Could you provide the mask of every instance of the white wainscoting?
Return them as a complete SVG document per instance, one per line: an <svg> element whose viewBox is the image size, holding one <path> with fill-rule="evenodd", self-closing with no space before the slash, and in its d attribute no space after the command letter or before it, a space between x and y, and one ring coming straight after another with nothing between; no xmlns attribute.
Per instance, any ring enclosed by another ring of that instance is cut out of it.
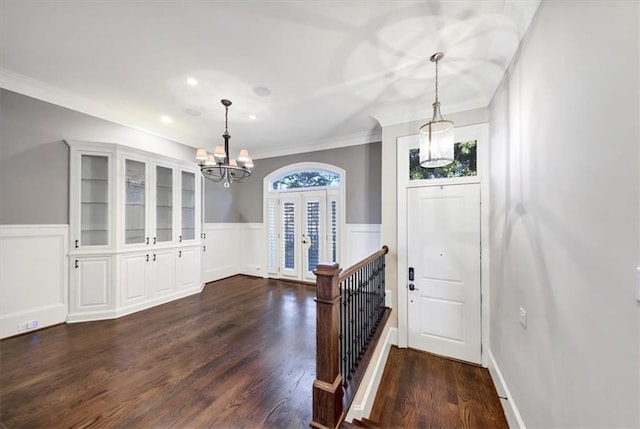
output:
<svg viewBox="0 0 640 429"><path fill-rule="evenodd" d="M68 311L68 291L69 287L68 262L68 239L69 229L68 225L0 225L0 339L39 328L65 322ZM26 323L37 321L37 325L27 329Z"/></svg>
<svg viewBox="0 0 640 429"><path fill-rule="evenodd" d="M243 274L262 277L264 275L262 266L263 262L266 258L266 250L265 235L262 223L248 223L241 224L240 231L242 250L240 260L240 272Z"/></svg>
<svg viewBox="0 0 640 429"><path fill-rule="evenodd" d="M258 276L263 276L262 263L266 250L264 243L263 223L207 223L203 228L206 235L204 242L207 250L203 253L204 275L204 282L210 282L238 274L244 274Z"/></svg>
<svg viewBox="0 0 640 429"><path fill-rule="evenodd" d="M344 263L340 266L348 267L360 261L378 250L382 247L381 238L381 225L377 224L347 224L345 234L343 234L345 244L343 247L346 253Z"/></svg>
<svg viewBox="0 0 640 429"><path fill-rule="evenodd" d="M210 282L238 274L243 274L263 277L267 276L264 265L266 258L266 248L264 227L262 223L205 223L203 232L207 235L203 242L207 250L203 253L203 272L205 282ZM380 237L381 225L373 224L347 224L344 236L345 261L341 266L346 267L350 266L381 248Z"/></svg>

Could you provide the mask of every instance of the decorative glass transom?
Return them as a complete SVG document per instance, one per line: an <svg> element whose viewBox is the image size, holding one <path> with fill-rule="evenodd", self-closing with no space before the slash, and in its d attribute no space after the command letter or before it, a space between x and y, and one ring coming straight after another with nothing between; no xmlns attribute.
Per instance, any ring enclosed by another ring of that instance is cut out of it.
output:
<svg viewBox="0 0 640 429"><path fill-rule="evenodd" d="M338 174L324 170L307 171L309 170L290 173L272 182L272 187L273 191L292 189L327 187L336 187L340 186L340 177Z"/></svg>
<svg viewBox="0 0 640 429"><path fill-rule="evenodd" d="M424 168L420 166L420 160L419 149L411 149L409 155L409 179L413 180L434 179L473 176L477 176L477 140L469 141L454 143L454 161L447 166L435 168Z"/></svg>

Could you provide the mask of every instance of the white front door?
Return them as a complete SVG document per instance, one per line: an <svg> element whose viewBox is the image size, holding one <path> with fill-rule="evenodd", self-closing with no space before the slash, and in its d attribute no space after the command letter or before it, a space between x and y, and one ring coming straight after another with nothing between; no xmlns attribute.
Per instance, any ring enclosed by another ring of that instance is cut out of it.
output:
<svg viewBox="0 0 640 429"><path fill-rule="evenodd" d="M294 280L315 282L315 276L313 272L319 262L325 261L327 235L326 226L327 210L326 206L327 194L325 190L317 191L289 192L280 196L280 241L281 245L280 258L280 277Z"/></svg>
<svg viewBox="0 0 640 429"><path fill-rule="evenodd" d="M478 364L481 362L481 308L480 259L480 193L478 184L434 186L407 189L407 212L408 343L409 347Z"/></svg>

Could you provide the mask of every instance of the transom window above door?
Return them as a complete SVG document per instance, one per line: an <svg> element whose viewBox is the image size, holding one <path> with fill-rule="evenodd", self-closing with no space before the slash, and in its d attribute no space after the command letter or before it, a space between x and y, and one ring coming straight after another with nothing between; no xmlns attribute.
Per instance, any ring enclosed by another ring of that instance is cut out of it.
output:
<svg viewBox="0 0 640 429"><path fill-rule="evenodd" d="M295 189L296 190L324 188L334 188L340 186L340 175L334 172L320 169L312 170L307 169L302 171L288 172L272 181L271 186L271 191L279 191Z"/></svg>
<svg viewBox="0 0 640 429"><path fill-rule="evenodd" d="M443 167L431 168L425 168L420 165L420 160L419 149L409 149L409 180L419 180L477 176L477 140L470 140L458 142L454 144L454 161L450 164Z"/></svg>

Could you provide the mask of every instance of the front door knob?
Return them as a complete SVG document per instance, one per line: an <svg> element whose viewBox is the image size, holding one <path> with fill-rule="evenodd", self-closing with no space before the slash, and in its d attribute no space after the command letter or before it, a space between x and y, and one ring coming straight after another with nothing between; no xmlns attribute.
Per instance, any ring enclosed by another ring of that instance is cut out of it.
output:
<svg viewBox="0 0 640 429"><path fill-rule="evenodd" d="M413 283L410 283L408 286L410 291L418 290Z"/></svg>

